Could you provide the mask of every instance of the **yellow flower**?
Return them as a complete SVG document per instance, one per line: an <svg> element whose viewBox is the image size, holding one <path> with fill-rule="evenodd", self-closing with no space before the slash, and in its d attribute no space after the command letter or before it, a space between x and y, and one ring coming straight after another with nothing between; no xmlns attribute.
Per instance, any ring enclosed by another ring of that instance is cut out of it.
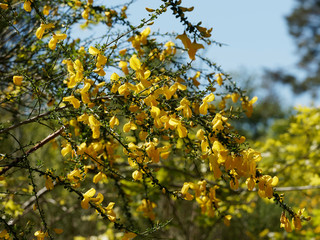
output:
<svg viewBox="0 0 320 240"><path fill-rule="evenodd" d="M295 230L301 230L302 226L300 217L298 216L294 216L296 217L292 218L292 223L295 228Z"/></svg>
<svg viewBox="0 0 320 240"><path fill-rule="evenodd" d="M159 157L160 157L159 153L159 149L156 148L157 143L153 142L150 142L146 143L146 151L148 155L148 156L152 161L154 163L158 163L160 159Z"/></svg>
<svg viewBox="0 0 320 240"><path fill-rule="evenodd" d="M188 192L189 188L194 188L194 184L189 182L185 182L182 187L181 191L180 191L183 195L185 200L190 201L194 199L194 196Z"/></svg>
<svg viewBox="0 0 320 240"><path fill-rule="evenodd" d="M239 182L237 178L235 177L233 177L230 181L230 188L234 190L237 190L239 187Z"/></svg>
<svg viewBox="0 0 320 240"><path fill-rule="evenodd" d="M91 85L88 81L80 91L82 102L86 104L89 103L90 103L89 93L88 92L91 86Z"/></svg>
<svg viewBox="0 0 320 240"><path fill-rule="evenodd" d="M292 232L292 228L289 220L286 216L285 213L285 211L283 211L280 218L280 228L286 228L284 229L288 232Z"/></svg>
<svg viewBox="0 0 320 240"><path fill-rule="evenodd" d="M213 155L214 154L210 154L208 157L209 161L209 165L211 172L212 170L214 174L214 178L217 179L221 177L222 173L220 169L218 161L218 157ZM231 182L230 183L231 185Z"/></svg>
<svg viewBox="0 0 320 240"><path fill-rule="evenodd" d="M107 57L101 54L98 54L96 66L98 68L104 66L107 62Z"/></svg>
<svg viewBox="0 0 320 240"><path fill-rule="evenodd" d="M253 110L253 104L259 99L256 97L257 96L253 97L249 102L248 99L242 100L242 107L246 112L247 117L251 117Z"/></svg>
<svg viewBox="0 0 320 240"><path fill-rule="evenodd" d="M90 198L94 196L95 195L95 191L97 191L93 188L92 188L89 190L84 194L83 195L83 200L81 202L81 206L83 209L87 209L89 208L89 204Z"/></svg>
<svg viewBox="0 0 320 240"><path fill-rule="evenodd" d="M214 76L218 78L216 80L220 87L223 83L223 79L222 78L223 74L221 73L217 74Z"/></svg>
<svg viewBox="0 0 320 240"><path fill-rule="evenodd" d="M133 55L132 56L129 61L130 66L133 70L137 71L141 69L141 63L140 61L135 54Z"/></svg>
<svg viewBox="0 0 320 240"><path fill-rule="evenodd" d="M147 38L151 31L150 27L145 28L143 31L142 31L140 35L141 35L140 40L143 45L145 45L147 42Z"/></svg>
<svg viewBox="0 0 320 240"><path fill-rule="evenodd" d="M214 94L212 93L208 95L209 96L204 97L202 101L204 102L200 105L199 109L199 113L205 115L207 114L208 107L208 103L213 101L215 98Z"/></svg>
<svg viewBox="0 0 320 240"><path fill-rule="evenodd" d="M131 130L136 130L137 128L137 127L133 122L129 121L128 123L124 124L123 128L123 132L129 132Z"/></svg>
<svg viewBox="0 0 320 240"><path fill-rule="evenodd" d="M142 175L141 171L137 170L135 170L132 174L132 178L137 181L140 181L142 179Z"/></svg>
<svg viewBox="0 0 320 240"><path fill-rule="evenodd" d="M70 102L76 110L77 109L80 107L80 101L72 95L73 96L64 97L63 100L64 101Z"/></svg>
<svg viewBox="0 0 320 240"><path fill-rule="evenodd" d="M231 215L227 215L225 216L224 217L224 223L226 226L230 226L230 221L232 218L232 216Z"/></svg>
<svg viewBox="0 0 320 240"><path fill-rule="evenodd" d="M13 76L13 83L18 86L21 86L22 84L23 76Z"/></svg>
<svg viewBox="0 0 320 240"><path fill-rule="evenodd" d="M62 156L66 156L68 153L72 153L72 148L70 143L68 143L61 151Z"/></svg>
<svg viewBox="0 0 320 240"><path fill-rule="evenodd" d="M68 180L71 182L73 187L79 187L80 185L79 180L80 182L83 178L83 177L79 169L74 169L74 170L70 172L67 176Z"/></svg>
<svg viewBox="0 0 320 240"><path fill-rule="evenodd" d="M254 189L256 182L256 180L252 177L251 177L247 179L246 182L247 186L249 191L252 191Z"/></svg>
<svg viewBox="0 0 320 240"><path fill-rule="evenodd" d="M100 76L105 76L106 74L102 67L99 67L93 70L93 72L94 72Z"/></svg>
<svg viewBox="0 0 320 240"><path fill-rule="evenodd" d="M43 9L43 13L46 17L47 14L48 16L51 8L51 7L47 5L45 5Z"/></svg>
<svg viewBox="0 0 320 240"><path fill-rule="evenodd" d="M180 102L180 106L174 110L182 110L183 112L183 116L187 118L190 118L192 115L192 111L190 107L188 106L190 106L190 102L185 98L183 98Z"/></svg>
<svg viewBox="0 0 320 240"><path fill-rule="evenodd" d="M57 42L61 40L63 40L67 38L67 35L65 34L54 34L48 44L48 46L51 50L55 50Z"/></svg>
<svg viewBox="0 0 320 240"><path fill-rule="evenodd" d="M88 20L89 16L89 8L87 7L82 13L81 15L83 19Z"/></svg>
<svg viewBox="0 0 320 240"><path fill-rule="evenodd" d="M161 112L161 111L158 107L154 106L152 106L150 112L152 117L155 118L159 117Z"/></svg>
<svg viewBox="0 0 320 240"><path fill-rule="evenodd" d="M6 229L2 230L0 233L0 237L4 239L10 239L10 236Z"/></svg>
<svg viewBox="0 0 320 240"><path fill-rule="evenodd" d="M96 55L100 54L100 52L97 48L90 46L89 49L89 53L92 55Z"/></svg>
<svg viewBox="0 0 320 240"><path fill-rule="evenodd" d="M210 29L205 28L198 25L196 27L199 31L203 37L208 38L211 36L212 28Z"/></svg>
<svg viewBox="0 0 320 240"><path fill-rule="evenodd" d="M42 39L44 33L46 29L53 28L55 27L54 24L50 23L51 24L45 24L41 23L40 27L36 30L36 36L38 39Z"/></svg>
<svg viewBox="0 0 320 240"><path fill-rule="evenodd" d="M138 235L132 232L128 232L126 233L125 233L121 240L131 240L137 236Z"/></svg>
<svg viewBox="0 0 320 240"><path fill-rule="evenodd" d="M141 204L137 209L137 211L143 212L143 216L147 217L153 221L155 218L155 214L153 212L153 207L154 209L157 205L149 200L145 199L143 199Z"/></svg>
<svg viewBox="0 0 320 240"><path fill-rule="evenodd" d="M87 191L87 192L83 194L83 198L81 202L81 207L84 209L88 209L89 207L89 203L91 199L92 199L96 192L97 191L93 188L91 188L91 189Z"/></svg>
<svg viewBox="0 0 320 240"><path fill-rule="evenodd" d="M120 61L119 63L119 67L122 69L123 73L127 75L128 73L129 75L129 71L127 66L127 62L123 61Z"/></svg>
<svg viewBox="0 0 320 240"><path fill-rule="evenodd" d="M32 9L31 6L32 1L31 0L27 0L25 1L23 6L25 11L30 12L31 12Z"/></svg>
<svg viewBox="0 0 320 240"><path fill-rule="evenodd" d="M183 126L181 122L175 118L171 117L168 122L171 127L172 125L173 129L177 129L178 133L180 138L182 138L186 137L188 133L187 129Z"/></svg>
<svg viewBox="0 0 320 240"><path fill-rule="evenodd" d="M55 228L53 229L56 234L62 234L63 233L63 229L57 228Z"/></svg>
<svg viewBox="0 0 320 240"><path fill-rule="evenodd" d="M46 182L45 180L45 185L47 189L48 190L52 190L54 187L53 181L52 181L51 177L47 176L45 176Z"/></svg>
<svg viewBox="0 0 320 240"><path fill-rule="evenodd" d="M110 221L112 222L116 221L116 215L114 211L113 212L113 208L115 204L114 202L110 202L107 207L106 207L102 210L106 211L107 216Z"/></svg>
<svg viewBox="0 0 320 240"><path fill-rule="evenodd" d="M192 60L195 60L195 55L198 50L202 48L204 48L205 47L201 44L196 43L195 39L194 42L191 43L190 39L188 37L184 31L184 34L180 35L177 36L176 39L180 39L182 42L184 46L188 51L189 58Z"/></svg>
<svg viewBox="0 0 320 240"><path fill-rule="evenodd" d="M123 49L119 51L120 56L121 55L125 55L127 51L127 49Z"/></svg>
<svg viewBox="0 0 320 240"><path fill-rule="evenodd" d="M201 73L200 71L197 71L195 75L193 75L195 76L191 78L193 82L193 86L194 84L197 88L200 84L200 82L196 79L200 77Z"/></svg>
<svg viewBox="0 0 320 240"><path fill-rule="evenodd" d="M234 103L236 103L238 100L240 96L239 93L232 93L231 98Z"/></svg>
<svg viewBox="0 0 320 240"><path fill-rule="evenodd" d="M194 42L192 42L188 50L188 54L190 59L193 60L195 60L195 56L196 52L200 49L202 49L205 47L201 44L196 43L195 39Z"/></svg>
<svg viewBox="0 0 320 240"><path fill-rule="evenodd" d="M145 9L149 12L154 12L156 10L146 7Z"/></svg>
<svg viewBox="0 0 320 240"><path fill-rule="evenodd" d="M99 120L98 120L92 115L90 115L88 119L90 128L91 128L92 132L92 138L96 139L100 137L100 124Z"/></svg>
<svg viewBox="0 0 320 240"><path fill-rule="evenodd" d="M47 235L48 237L48 233L47 232L43 232L40 230L41 231L36 231L34 234L35 237L36 235L37 239L38 240L44 240Z"/></svg>
<svg viewBox="0 0 320 240"><path fill-rule="evenodd" d="M117 117L115 116L114 116L110 119L109 123L111 128L114 128L115 125L119 125L119 121Z"/></svg>
<svg viewBox="0 0 320 240"><path fill-rule="evenodd" d="M179 35L175 38L178 39L180 39L182 42L185 48L188 49L190 47L191 43L191 42L186 33L185 32L181 35Z"/></svg>
<svg viewBox="0 0 320 240"><path fill-rule="evenodd" d="M100 172L93 177L93 183L97 184L97 183L103 179L107 179L107 176L102 172Z"/></svg>
<svg viewBox="0 0 320 240"><path fill-rule="evenodd" d="M227 125L227 126L231 125L227 123L228 118L227 118L223 116L219 113L218 113L214 116L216 117L212 120L213 130L214 131L218 130L219 131L223 130L224 128L223 124Z"/></svg>
<svg viewBox="0 0 320 240"><path fill-rule="evenodd" d="M258 193L260 197L264 198L265 197L269 198L269 199L273 197L273 187L277 185L279 180L276 176L272 178L272 177L268 175L265 175L261 177L260 176L258 185L259 189Z"/></svg>
<svg viewBox="0 0 320 240"><path fill-rule="evenodd" d="M8 9L8 4L4 3L0 3L0 8L4 10Z"/></svg>

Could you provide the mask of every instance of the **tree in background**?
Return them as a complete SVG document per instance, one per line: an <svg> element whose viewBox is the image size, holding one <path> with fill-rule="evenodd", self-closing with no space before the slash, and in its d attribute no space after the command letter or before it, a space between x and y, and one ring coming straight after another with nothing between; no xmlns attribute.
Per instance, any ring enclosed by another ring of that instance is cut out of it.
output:
<svg viewBox="0 0 320 240"><path fill-rule="evenodd" d="M155 238L180 239L209 239L215 237L242 235L247 229L225 230L240 208L249 211L247 193L255 189L261 198L271 199L282 208L280 220L281 226L288 232L302 229L301 221L310 219L303 216L301 210L293 211L274 189L278 182L278 177L265 174L256 166L261 160L261 154L249 146L244 137L230 125L244 115L251 117L257 97L250 98L214 63L200 55L201 50L211 44L219 44L211 39L211 29L190 22L186 16L194 7L183 7L180 1L165 0L157 9L145 8L150 13L148 19L142 19L140 25L132 26L125 13L134 2L112 6L91 1L68 0L47 2L27 0L22 3L13 0L0 3L2 20L1 29L4 54L0 59L2 78L0 101L2 118L0 131L1 137L1 219L0 237L6 239L55 239L81 239L93 236L107 237L111 239ZM148 26L168 10L185 26L185 32L175 35L161 34L162 43ZM95 38L73 39L72 32L75 24L82 24L83 28L96 27L98 22L103 26L106 34ZM207 66L200 70L197 63L203 63Z"/></svg>
<svg viewBox="0 0 320 240"><path fill-rule="evenodd" d="M294 93L295 94L300 94L310 92L315 100L319 96L320 68L319 69L320 55L320 34L319 30L320 18L320 4L318 0L296 0L295 6L292 12L286 18L290 35L292 36L297 48L297 53L299 54L300 58L298 65L300 69L304 73L302 77L297 76L293 73L282 69L276 70L270 70L266 71L266 77L270 80L283 83L284 84L290 86Z"/></svg>
<svg viewBox="0 0 320 240"><path fill-rule="evenodd" d="M286 199L292 204L300 207L298 208L310 207L309 213L313 219L312 224L302 231L289 234L290 239L316 239L320 231L319 225L320 221L319 216L319 199L320 177L319 150L320 140L319 136L320 127L319 123L320 117L320 113L319 108L298 107L296 115L292 116L291 118L277 121L275 123L269 131L269 136L262 142L257 142L257 148L263 152L264 161L259 165L264 169L268 169L267 173L273 175L277 175L282 183L282 187L278 187L278 191L285 192ZM277 233L278 239L283 239L283 233Z"/></svg>

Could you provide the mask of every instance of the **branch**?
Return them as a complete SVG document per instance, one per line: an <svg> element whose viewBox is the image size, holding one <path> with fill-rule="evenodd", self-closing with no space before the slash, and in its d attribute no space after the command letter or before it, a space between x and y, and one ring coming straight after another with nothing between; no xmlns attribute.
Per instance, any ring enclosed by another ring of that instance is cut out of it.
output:
<svg viewBox="0 0 320 240"><path fill-rule="evenodd" d="M320 189L320 185L315 186L311 185L306 185L308 186L300 186L284 187L279 187L274 189L277 191L298 191L303 190L316 189Z"/></svg>
<svg viewBox="0 0 320 240"><path fill-rule="evenodd" d="M7 128L2 129L0 130L0 134L5 133L22 125L27 124L33 122L34 122L38 119L46 116L52 113L53 112L62 110L68 107L70 105L66 105L66 106L54 109L42 114L35 116L24 121L22 121L18 123Z"/></svg>
<svg viewBox="0 0 320 240"><path fill-rule="evenodd" d="M24 159L29 155L38 149L43 146L50 141L55 138L63 132L65 128L65 126L62 126L62 127L53 133L48 136L44 139L35 145L35 146L28 150L24 156L16 158L16 159L7 166L3 167L3 168L0 172L0 176L4 174L10 169L14 166L19 162Z"/></svg>

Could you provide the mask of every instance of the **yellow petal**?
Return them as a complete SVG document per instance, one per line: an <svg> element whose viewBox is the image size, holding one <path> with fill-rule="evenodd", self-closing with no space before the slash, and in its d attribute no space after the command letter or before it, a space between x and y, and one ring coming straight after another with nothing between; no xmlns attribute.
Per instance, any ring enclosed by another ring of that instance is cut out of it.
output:
<svg viewBox="0 0 320 240"><path fill-rule="evenodd" d="M53 37L52 37L48 44L48 46L51 50L55 50L57 42L57 39Z"/></svg>
<svg viewBox="0 0 320 240"><path fill-rule="evenodd" d="M205 47L201 44L199 44L194 41L190 46L188 52L189 57L191 60L195 60L195 55L198 50L202 48L203 48Z"/></svg>
<svg viewBox="0 0 320 240"><path fill-rule="evenodd" d="M149 12L154 12L156 10L149 8L146 7L145 9Z"/></svg>
<svg viewBox="0 0 320 240"><path fill-rule="evenodd" d="M88 209L89 207L89 200L91 199L87 198L84 198L81 202L81 207L84 209Z"/></svg>
<svg viewBox="0 0 320 240"><path fill-rule="evenodd" d="M89 120L89 124L92 126L100 126L100 124L99 120L98 120L92 115L90 115L88 119Z"/></svg>
<svg viewBox="0 0 320 240"><path fill-rule="evenodd" d="M56 39L61 40L63 40L67 38L67 34L56 34L55 37L56 35Z"/></svg>
<svg viewBox="0 0 320 240"><path fill-rule="evenodd" d="M160 112L161 112L159 108L154 106L152 106L150 112L151 112L151 116L154 118L159 117L160 116Z"/></svg>
<svg viewBox="0 0 320 240"><path fill-rule="evenodd" d="M99 54L97 58L97 67L104 66L107 62L107 57L101 54Z"/></svg>
<svg viewBox="0 0 320 240"><path fill-rule="evenodd" d="M141 63L139 59L138 59L136 55L134 55L130 58L129 63L131 68L136 71L140 69L141 67Z"/></svg>
<svg viewBox="0 0 320 240"><path fill-rule="evenodd" d="M8 8L8 4L2 3L0 3L0 8L4 10L7 10Z"/></svg>
<svg viewBox="0 0 320 240"><path fill-rule="evenodd" d="M200 106L199 109L199 113L203 115L206 115L207 113L208 107L208 103L207 102L203 102Z"/></svg>
<svg viewBox="0 0 320 240"><path fill-rule="evenodd" d="M53 181L52 181L51 177L46 176L46 180L45 185L47 189L48 190L52 190L54 187Z"/></svg>
<svg viewBox="0 0 320 240"><path fill-rule="evenodd" d="M142 174L139 170L135 170L132 174L132 178L137 181L140 181L142 178Z"/></svg>
<svg viewBox="0 0 320 240"><path fill-rule="evenodd" d="M120 76L116 73L112 73L110 77L110 80L113 81L118 81L119 77Z"/></svg>
<svg viewBox="0 0 320 240"><path fill-rule="evenodd" d="M42 26L45 24L41 24L39 28L38 28L36 32L36 36L38 39L42 39L44 32L45 32L45 28Z"/></svg>
<svg viewBox="0 0 320 240"><path fill-rule="evenodd" d="M279 181L278 177L276 176L274 176L272 180L272 183L271 184L273 187L277 185Z"/></svg>
<svg viewBox="0 0 320 240"><path fill-rule="evenodd" d="M18 86L20 86L22 84L23 76L13 76L13 83Z"/></svg>
<svg viewBox="0 0 320 240"><path fill-rule="evenodd" d="M181 124L180 121L174 118L170 118L169 123L170 125L176 127L180 124Z"/></svg>
<svg viewBox="0 0 320 240"><path fill-rule="evenodd" d="M150 34L151 30L150 27L148 27L144 29L141 33L142 36L146 37Z"/></svg>
<svg viewBox="0 0 320 240"><path fill-rule="evenodd" d="M103 174L102 176L102 172L100 172L94 176L93 179L93 183L97 184L102 178Z"/></svg>
<svg viewBox="0 0 320 240"><path fill-rule="evenodd" d="M178 133L180 138L183 138L187 136L188 132L186 128L180 124L179 124L177 128Z"/></svg>
<svg viewBox="0 0 320 240"><path fill-rule="evenodd" d="M115 116L114 116L110 119L109 123L111 128L114 128L115 125L119 125L119 121L117 117Z"/></svg>
<svg viewBox="0 0 320 240"><path fill-rule="evenodd" d="M115 204L114 202L110 202L106 208L108 210L112 210Z"/></svg>
<svg viewBox="0 0 320 240"><path fill-rule="evenodd" d="M89 49L89 53L92 55L96 55L100 54L100 52L97 48L90 46Z"/></svg>
<svg viewBox="0 0 320 240"><path fill-rule="evenodd" d="M63 229L57 228L55 228L53 229L56 234L62 234L63 233Z"/></svg>
<svg viewBox="0 0 320 240"><path fill-rule="evenodd" d="M96 192L97 191L93 188L90 189L85 193L82 195L86 198L90 198L94 196Z"/></svg>
<svg viewBox="0 0 320 240"><path fill-rule="evenodd" d="M24 2L24 3L23 7L25 11L30 12L31 12L32 8L31 7L31 1L27 0Z"/></svg>
<svg viewBox="0 0 320 240"><path fill-rule="evenodd" d="M184 34L180 35L177 36L176 39L180 39L182 42L185 48L187 49L191 46L191 42L189 38L188 37L184 31Z"/></svg>

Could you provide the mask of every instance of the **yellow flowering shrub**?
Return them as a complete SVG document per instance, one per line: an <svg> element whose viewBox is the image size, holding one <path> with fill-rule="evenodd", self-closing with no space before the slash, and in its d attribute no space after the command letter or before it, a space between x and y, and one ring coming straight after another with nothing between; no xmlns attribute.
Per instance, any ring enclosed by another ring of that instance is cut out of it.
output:
<svg viewBox="0 0 320 240"><path fill-rule="evenodd" d="M187 16L195 8L182 6L182 1L165 1L156 9L147 8L148 17L136 26L131 25L126 12L134 2L113 6L100 1L58 1L48 2L26 0L22 3L8 2L8 6L13 12L8 15L7 26L13 29L17 41L12 40L4 51L8 58L6 78L0 93L0 106L7 111L0 129L1 140L7 147L1 149L0 183L1 195L1 236L6 239L54 239L58 234L65 239L103 235L116 239L137 239L169 236L179 228L179 238L185 239L188 234L186 223L196 226L200 235L202 227L209 233L208 225L222 222L227 226L231 226L235 198L241 196L241 192L256 190L261 198L274 199L285 212L280 220L281 226L290 231L286 212L294 216L295 229L301 229L302 212L296 214L287 208L280 196L274 189L279 179L271 174L264 174L258 166L263 160L261 153L248 146L245 137L238 134L230 123L245 115L251 116L257 97L251 99L215 63L201 55L201 50L216 42L211 37L211 29L190 23ZM169 9L182 24L185 31L172 37L168 34L162 34L160 39L151 29L153 22ZM95 38L74 38L72 28L77 24L84 28L93 28L102 24L108 34ZM198 69L197 63L205 64L205 69ZM6 5L2 5L2 9L7 11ZM13 20L18 23L12 27ZM28 14L25 19L21 14Z"/></svg>

